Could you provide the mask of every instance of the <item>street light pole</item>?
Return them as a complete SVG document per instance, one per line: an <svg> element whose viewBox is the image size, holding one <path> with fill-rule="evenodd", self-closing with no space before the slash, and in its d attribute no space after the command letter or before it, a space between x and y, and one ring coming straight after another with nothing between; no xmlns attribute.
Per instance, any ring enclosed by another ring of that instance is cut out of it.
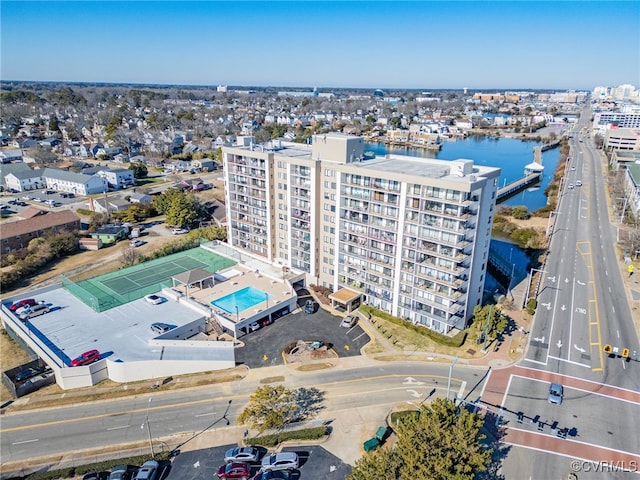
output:
<svg viewBox="0 0 640 480"><path fill-rule="evenodd" d="M447 400L448 400L450 395L450 391L452 375L453 368L456 363L457 362L459 357L456 357L451 364L449 369L449 373L447 389Z"/></svg>
<svg viewBox="0 0 640 480"><path fill-rule="evenodd" d="M150 429L149 416L149 410L152 400L151 396L148 401L148 404L146 413L145 418L145 422L141 425L141 429L144 429L145 425L146 424L150 449L152 457L153 458L155 458L155 454L154 452L152 438Z"/></svg>

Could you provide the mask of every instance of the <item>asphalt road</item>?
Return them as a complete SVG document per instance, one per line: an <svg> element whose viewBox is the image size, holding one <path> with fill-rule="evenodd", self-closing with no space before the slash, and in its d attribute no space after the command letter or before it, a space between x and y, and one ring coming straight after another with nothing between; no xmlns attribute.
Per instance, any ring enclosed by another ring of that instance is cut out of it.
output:
<svg viewBox="0 0 640 480"><path fill-rule="evenodd" d="M602 350L605 344L640 352L617 257L614 250L614 233L608 214L605 175L606 167L588 135L577 134L580 128L589 126L590 112L585 109L571 144L571 160L567 164L563 181L559 206L552 216L554 223L550 250L539 289L538 306L525 359L520 365L538 373L537 378L521 377L516 372L505 381L503 406L508 427L526 432L526 441L517 443L536 450L522 451L522 447L513 447L506 458L502 469L506 478L566 478L571 471L581 478L629 478L630 473L607 471L603 474L597 463L572 467L571 460L585 458L595 462L611 461L615 450L630 453L640 459L640 437L637 433L640 414L640 402L621 399L625 392L621 390L607 390L605 385L614 385L633 392L640 392L640 362L608 357ZM549 377L565 385L564 399L561 405L551 405L547 400ZM556 452L549 438L556 437L558 429L567 429L567 453ZM591 447L604 447L611 450L606 458L589 458ZM519 425L514 415L521 411L527 418ZM577 386L579 378L591 382L584 388ZM627 462L628 470L640 468ZM583 186L575 186L578 179Z"/></svg>
<svg viewBox="0 0 640 480"><path fill-rule="evenodd" d="M190 436L209 428L228 429L230 435L235 435L237 417L247 403L250 394L266 380L257 372L251 379L187 390L150 393L149 397L133 397L55 408L13 413L8 409L2 419L0 434L0 463L21 460L59 453L79 451L93 446L101 448L131 442L143 442L147 440L146 422L147 416L153 439L183 433ZM321 391L324 399L316 419L330 421L337 411L374 406L411 402L418 403L432 394L443 396L447 394L449 366L440 364L426 365L422 363L390 364L344 368L297 374L290 373L274 380L290 388L314 387ZM452 376L451 393L478 396L485 370L456 366Z"/></svg>

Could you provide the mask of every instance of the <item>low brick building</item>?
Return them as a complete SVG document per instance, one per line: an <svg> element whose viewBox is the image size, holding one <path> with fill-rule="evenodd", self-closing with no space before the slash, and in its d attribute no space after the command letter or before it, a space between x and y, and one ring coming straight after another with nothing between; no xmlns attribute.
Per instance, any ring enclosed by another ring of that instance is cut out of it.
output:
<svg viewBox="0 0 640 480"><path fill-rule="evenodd" d="M64 210L57 212L50 212L42 210L28 218L16 221L3 223L0 232L0 241L3 254L16 250L27 247L30 241L35 238L41 237L49 233L64 231L72 232L80 230L80 219L76 214L69 210Z"/></svg>

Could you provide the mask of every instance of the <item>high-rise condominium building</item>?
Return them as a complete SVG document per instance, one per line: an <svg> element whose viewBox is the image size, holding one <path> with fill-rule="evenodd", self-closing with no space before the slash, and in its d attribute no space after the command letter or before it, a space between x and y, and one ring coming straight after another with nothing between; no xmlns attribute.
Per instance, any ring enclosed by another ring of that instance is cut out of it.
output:
<svg viewBox="0 0 640 480"><path fill-rule="evenodd" d="M365 152L363 138L334 133L313 136L311 145L274 141L261 145L254 144L253 137L240 137L236 146L223 148L228 234L228 242L238 249L287 268L306 273L307 284L314 283L332 288L336 299L344 298L347 309L363 302L407 320L446 333L452 328L463 328L482 298L500 169L475 165L472 160L443 160L395 155L373 158Z"/></svg>

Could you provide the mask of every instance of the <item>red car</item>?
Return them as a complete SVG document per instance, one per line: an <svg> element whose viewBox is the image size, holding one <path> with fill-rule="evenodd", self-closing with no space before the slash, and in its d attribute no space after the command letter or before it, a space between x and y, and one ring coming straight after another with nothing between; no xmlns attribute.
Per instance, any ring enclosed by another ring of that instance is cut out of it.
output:
<svg viewBox="0 0 640 480"><path fill-rule="evenodd" d="M220 478L227 479L247 479L251 476L250 467L247 463L241 463L238 462L234 463L230 463L220 466L216 475Z"/></svg>
<svg viewBox="0 0 640 480"><path fill-rule="evenodd" d="M83 353L78 357L71 361L70 365L71 367L82 366L90 364L100 360L100 352L94 349Z"/></svg>
<svg viewBox="0 0 640 480"><path fill-rule="evenodd" d="M14 303L9 307L10 311L15 311L19 308L26 306L34 306L38 303L33 299L23 299Z"/></svg>

